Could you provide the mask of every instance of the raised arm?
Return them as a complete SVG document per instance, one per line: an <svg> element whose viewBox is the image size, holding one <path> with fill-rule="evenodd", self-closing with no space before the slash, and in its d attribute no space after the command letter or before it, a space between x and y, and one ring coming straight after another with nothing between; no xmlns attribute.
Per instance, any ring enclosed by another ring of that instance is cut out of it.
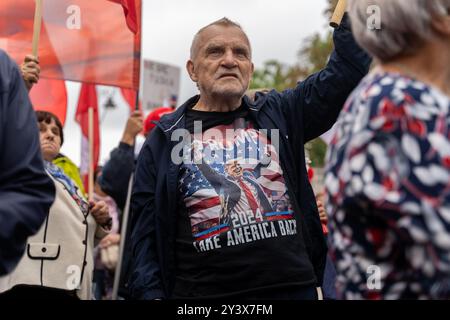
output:
<svg viewBox="0 0 450 320"><path fill-rule="evenodd" d="M358 45L355 41L351 30L350 21L347 15L345 15L341 25L335 31L333 36L335 48L326 67L322 70L310 76L304 81L299 83L295 89L288 90L283 93L285 115L287 119L294 119L297 121L301 121L305 140L306 142L320 136L331 128L335 122L346 100L365 75L367 74L372 60Z"/></svg>

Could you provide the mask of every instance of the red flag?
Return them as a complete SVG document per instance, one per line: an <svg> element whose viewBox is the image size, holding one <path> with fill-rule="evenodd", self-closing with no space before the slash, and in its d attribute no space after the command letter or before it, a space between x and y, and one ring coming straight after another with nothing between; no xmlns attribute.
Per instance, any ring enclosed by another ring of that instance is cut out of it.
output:
<svg viewBox="0 0 450 320"><path fill-rule="evenodd" d="M130 109L130 113L131 112L135 111L136 101L136 93L138 93L134 90L130 89L121 88L121 92ZM139 102L138 110L142 112L142 105L140 101Z"/></svg>
<svg viewBox="0 0 450 320"><path fill-rule="evenodd" d="M38 83L34 85L30 92L30 97L34 110L47 111L52 113L56 115L64 126L66 118L67 110L67 93L66 88L65 81L61 80L45 79L40 79Z"/></svg>
<svg viewBox="0 0 450 320"><path fill-rule="evenodd" d="M123 7L114 2L106 0L44 0L43 5L43 12L42 29L39 46L39 55L41 67L41 77L46 78L61 79L138 89L139 83L140 53L140 20L141 0L121 1ZM35 2L30 0L0 0L0 47L9 53L18 63L22 62L26 54L31 53ZM122 18L126 9L129 28ZM129 30L132 28L137 31L136 34Z"/></svg>
<svg viewBox="0 0 450 320"><path fill-rule="evenodd" d="M80 92L77 110L76 109L75 119L80 125L82 133L82 138L81 159L80 170L86 190L86 192L89 192L88 187L89 159L89 143L88 139L89 135L89 120L88 111L91 106L94 110L94 138L93 165L95 170L98 164L100 151L100 138L97 94L95 85L89 84L83 84Z"/></svg>
<svg viewBox="0 0 450 320"><path fill-rule="evenodd" d="M126 17L126 21L129 28L132 32L136 34L138 31L138 22L137 15L136 4L134 0L110 0L110 1L118 3L122 5Z"/></svg>

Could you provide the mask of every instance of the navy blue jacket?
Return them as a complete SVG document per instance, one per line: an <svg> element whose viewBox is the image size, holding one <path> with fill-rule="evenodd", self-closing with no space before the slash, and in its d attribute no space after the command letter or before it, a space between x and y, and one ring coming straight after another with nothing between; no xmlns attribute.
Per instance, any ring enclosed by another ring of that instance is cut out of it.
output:
<svg viewBox="0 0 450 320"><path fill-rule="evenodd" d="M38 231L46 217L50 207L54 200L55 190L54 184L44 170L43 162L40 149L39 133L35 113L32 109L26 88L17 66L4 52L0 50L0 276L8 273L16 266L23 254L27 238Z"/></svg>
<svg viewBox="0 0 450 320"><path fill-rule="evenodd" d="M120 142L118 147L111 151L109 161L104 166L102 170L102 174L99 178L99 184L102 190L114 200L120 209L123 211L126 203L128 188L131 175L135 168L135 162L134 147L122 142Z"/></svg>
<svg viewBox="0 0 450 320"><path fill-rule="evenodd" d="M326 68L299 83L296 88L280 93L273 91L265 95L258 93L254 103L244 96L243 102L250 110L249 115L259 129L280 129L280 161L295 210L303 215L297 222L304 235L306 248L315 270L318 286L322 281L327 249L320 222L314 194L307 177L304 150L304 144L329 130L335 122L348 96L368 71L371 58L357 46L350 30L348 20L334 32L335 49ZM132 229L131 242L133 259L132 264L133 271L128 283L133 298L140 299L171 298L175 280L175 255L176 219L179 201L177 191L178 175L180 167L171 161L171 150L179 141L171 141L171 133L177 129L185 129L185 113L188 106L195 104L199 96L191 99L176 111L163 117L144 145L138 160L132 199Z"/></svg>

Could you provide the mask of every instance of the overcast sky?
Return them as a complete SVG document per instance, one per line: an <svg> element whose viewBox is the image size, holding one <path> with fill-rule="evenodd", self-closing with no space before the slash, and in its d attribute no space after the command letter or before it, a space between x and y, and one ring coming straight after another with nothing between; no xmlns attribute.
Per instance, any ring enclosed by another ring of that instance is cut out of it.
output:
<svg viewBox="0 0 450 320"><path fill-rule="evenodd" d="M297 59L297 53L303 41L316 32L325 33L329 28L323 13L326 6L326 0L143 0L143 59L149 59L178 66L182 69L180 95L180 104L198 92L185 71L185 64L188 58L190 45L194 34L202 27L225 16L241 24L249 36L253 49L253 59L256 68L261 67L266 60L275 59L287 64L294 64ZM100 163L103 164L109 157L109 152L119 143L128 115L128 110L119 93L112 91L107 88L100 88L101 97L100 106L100 115L103 120L101 127L101 147ZM80 131L78 125L73 121L80 85L76 83L68 83L69 106L65 130L65 141L62 152L68 156L78 165L80 157ZM118 106L115 110L108 111L105 115L103 106L107 96L112 94Z"/></svg>

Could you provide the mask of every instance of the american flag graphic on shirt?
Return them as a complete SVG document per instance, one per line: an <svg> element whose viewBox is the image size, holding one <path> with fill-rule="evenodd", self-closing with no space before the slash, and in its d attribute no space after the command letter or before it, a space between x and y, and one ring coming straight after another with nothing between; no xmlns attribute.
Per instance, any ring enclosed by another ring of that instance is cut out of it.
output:
<svg viewBox="0 0 450 320"><path fill-rule="evenodd" d="M229 131L232 126L222 125L205 131L200 139L194 136L189 152L196 154L196 158L202 160L193 164L184 164L180 173L179 188L191 223L192 233L195 241L200 241L223 233L233 229L232 220L237 217L258 223L266 221L293 219L293 213L279 161L277 150L270 142L264 133L252 128L234 130L230 136ZM210 130L223 133L215 136Z"/></svg>

